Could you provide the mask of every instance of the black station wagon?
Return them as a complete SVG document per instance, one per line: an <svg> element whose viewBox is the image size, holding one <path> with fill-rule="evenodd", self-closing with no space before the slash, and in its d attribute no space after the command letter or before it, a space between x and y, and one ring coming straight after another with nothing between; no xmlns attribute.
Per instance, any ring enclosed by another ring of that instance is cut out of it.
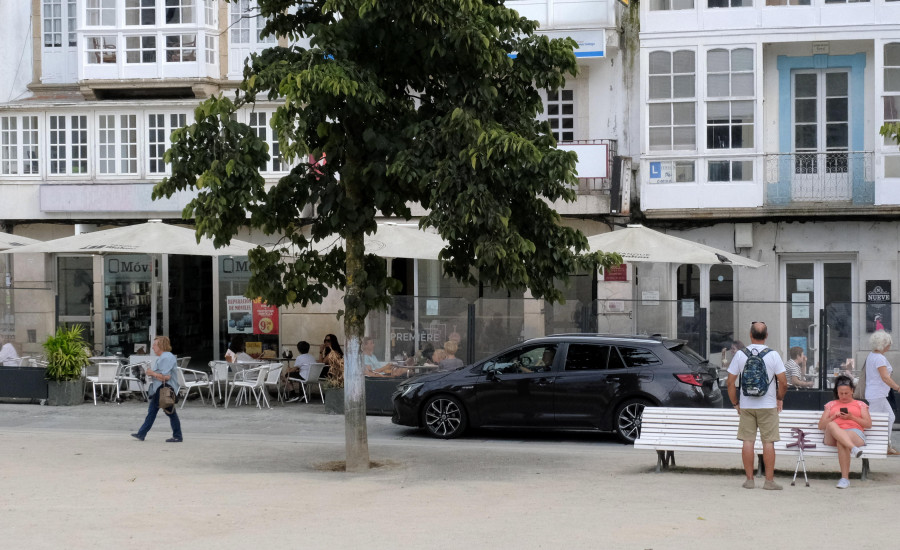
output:
<svg viewBox="0 0 900 550"><path fill-rule="evenodd" d="M529 340L509 348L489 358L453 371L432 373L413 378L399 385L393 396L393 423L423 428L437 438L452 438L461 435L468 428L525 428L614 431L625 442L633 442L639 434L642 411L645 406L721 407L723 400L714 369L709 368L706 361L682 341L657 337L566 334Z"/></svg>

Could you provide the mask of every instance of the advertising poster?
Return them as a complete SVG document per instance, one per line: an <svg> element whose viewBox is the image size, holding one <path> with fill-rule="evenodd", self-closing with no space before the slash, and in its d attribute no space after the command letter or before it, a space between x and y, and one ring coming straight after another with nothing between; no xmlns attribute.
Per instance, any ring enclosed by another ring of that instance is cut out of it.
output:
<svg viewBox="0 0 900 550"><path fill-rule="evenodd" d="M879 330L884 330L890 332L892 323L891 314L891 280L867 280L865 288L866 290L866 332L870 333Z"/></svg>
<svg viewBox="0 0 900 550"><path fill-rule="evenodd" d="M226 301L228 325L228 334L253 334L253 327L252 300L243 296L227 296Z"/></svg>
<svg viewBox="0 0 900 550"><path fill-rule="evenodd" d="M279 330L278 323L278 312L277 307L265 304L260 298L252 301L253 334L264 335L277 335Z"/></svg>

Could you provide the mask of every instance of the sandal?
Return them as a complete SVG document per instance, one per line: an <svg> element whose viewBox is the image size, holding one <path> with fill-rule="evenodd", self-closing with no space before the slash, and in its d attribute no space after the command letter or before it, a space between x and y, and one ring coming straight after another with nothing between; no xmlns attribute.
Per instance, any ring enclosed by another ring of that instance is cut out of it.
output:
<svg viewBox="0 0 900 550"><path fill-rule="evenodd" d="M892 447L889 447L887 451L887 455L900 455L900 451Z"/></svg>

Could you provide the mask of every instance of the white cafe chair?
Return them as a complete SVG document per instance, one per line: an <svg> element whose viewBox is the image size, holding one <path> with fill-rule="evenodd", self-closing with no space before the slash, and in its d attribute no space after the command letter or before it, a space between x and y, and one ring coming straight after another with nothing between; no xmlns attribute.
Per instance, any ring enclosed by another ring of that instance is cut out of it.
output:
<svg viewBox="0 0 900 550"><path fill-rule="evenodd" d="M116 401L118 404L119 396L119 387L117 377L119 369L119 363L98 363L97 370L98 373L96 377L89 377L92 384L92 390L94 403L95 407L97 403L97 387L101 387L101 398L104 386L110 386L115 388L116 392Z"/></svg>
<svg viewBox="0 0 900 550"><path fill-rule="evenodd" d="M310 366L307 378L303 379L299 377L299 373L295 373L288 377L288 382L299 382L304 402L309 403L309 399L311 387L314 383L318 387L322 403L324 403L324 396L321 384L321 374L326 365L323 363L315 363Z"/></svg>
<svg viewBox="0 0 900 550"><path fill-rule="evenodd" d="M264 382L264 388L263 395L267 405L270 408L268 400L268 387L275 386L276 394L280 403L284 404L282 388L282 378L281 374L284 366L280 363L272 363L268 365L269 369Z"/></svg>
<svg viewBox="0 0 900 550"><path fill-rule="evenodd" d="M120 393L132 393L136 391L140 392L143 401L147 401L147 397L145 381L146 379L145 375L146 369L150 366L150 362L144 362L121 365L116 376Z"/></svg>
<svg viewBox="0 0 900 550"><path fill-rule="evenodd" d="M227 407L232 393L236 387L240 389L236 398L235 406L239 406L243 400L249 404L251 395L255 399L257 407L261 409L261 405L263 398L264 386L269 368L268 366L261 366L259 367L243 370L236 373L233 380L225 401L225 406Z"/></svg>
<svg viewBox="0 0 900 550"><path fill-rule="evenodd" d="M195 370L176 367L177 378L180 389L184 394L182 398L181 410L185 406L188 397L191 391L196 388L203 404L205 403L202 392L203 387L207 389L214 407L217 407L212 395L213 389L213 383L209 378L208 374L204 372ZM185 373L192 374L193 380L186 380Z"/></svg>
<svg viewBox="0 0 900 550"><path fill-rule="evenodd" d="M211 372L210 379L212 381L214 394L218 391L218 398L224 400L225 394L227 392L230 381L229 376L230 368L231 368L229 363L225 361L210 361L208 364ZM223 384L224 386L224 393L223 390Z"/></svg>

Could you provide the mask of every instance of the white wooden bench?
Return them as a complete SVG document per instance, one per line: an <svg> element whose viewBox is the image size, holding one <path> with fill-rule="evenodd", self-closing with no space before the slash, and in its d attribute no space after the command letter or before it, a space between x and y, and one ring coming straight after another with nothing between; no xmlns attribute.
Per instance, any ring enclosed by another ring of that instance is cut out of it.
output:
<svg viewBox="0 0 900 550"><path fill-rule="evenodd" d="M646 407L643 411L640 434L633 446L638 449L649 449L657 451L657 472L675 465L674 451L723 452L741 453L743 442L737 439L739 416L734 409L719 409ZM804 448L804 457L832 457L837 460L837 448L824 445L822 431L817 427L821 412L806 410L783 410L779 417L781 440L775 444L776 455L797 455L799 451L796 446L786 447L797 440L790 430L795 427L803 430L807 442L816 444L815 448ZM869 459L885 459L890 442L891 430L886 413L872 413L872 428L866 430L867 444L863 447L861 479L866 479L869 472ZM762 445L758 437L754 449L759 458L759 472L763 472Z"/></svg>

